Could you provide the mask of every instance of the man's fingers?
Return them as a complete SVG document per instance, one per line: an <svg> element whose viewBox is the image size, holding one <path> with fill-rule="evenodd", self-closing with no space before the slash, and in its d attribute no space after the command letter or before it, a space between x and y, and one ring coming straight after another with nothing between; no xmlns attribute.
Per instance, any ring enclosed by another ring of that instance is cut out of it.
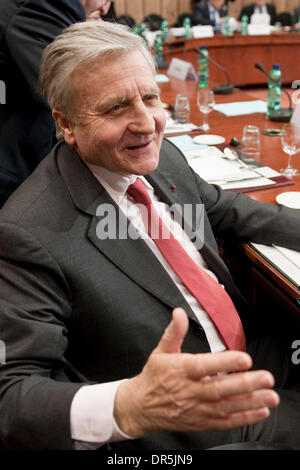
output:
<svg viewBox="0 0 300 470"><path fill-rule="evenodd" d="M240 351L226 351L212 354L208 353L192 355L187 354L183 355L182 359L184 362L183 366L186 371L186 375L190 378L195 380L200 379L205 376L213 376L219 373L226 372L236 372L248 370L252 365L252 359L248 354Z"/></svg>
<svg viewBox="0 0 300 470"><path fill-rule="evenodd" d="M257 390L270 388L274 386L274 379L271 373L262 369L261 371L254 371L224 375L225 376L206 377L202 382L202 399L209 401L216 401L224 398L251 392ZM196 381L194 387L198 386Z"/></svg>
<svg viewBox="0 0 300 470"><path fill-rule="evenodd" d="M172 319L171 321L165 330L163 335L157 347L155 348L154 353L181 353L181 346L188 329L188 318L184 310L180 308L173 309Z"/></svg>
<svg viewBox="0 0 300 470"><path fill-rule="evenodd" d="M236 413L247 412L252 410L256 410L264 408L275 408L279 403L279 396L275 391L271 390L259 390L252 393L241 395L237 397L222 400L221 402L211 403L207 406L211 407L211 417L225 417Z"/></svg>
<svg viewBox="0 0 300 470"><path fill-rule="evenodd" d="M250 425L264 420L269 417L270 411L268 407L264 407L259 409L236 413L225 417L218 418L214 418L209 421L209 428L215 430L226 430L247 425Z"/></svg>

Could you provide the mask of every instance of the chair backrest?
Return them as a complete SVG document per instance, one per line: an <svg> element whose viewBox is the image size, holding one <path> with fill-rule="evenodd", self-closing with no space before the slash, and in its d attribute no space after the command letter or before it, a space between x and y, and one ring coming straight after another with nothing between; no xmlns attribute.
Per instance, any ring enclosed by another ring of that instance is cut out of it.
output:
<svg viewBox="0 0 300 470"><path fill-rule="evenodd" d="M292 26L292 15L288 12L280 12L276 17L276 22L280 22L282 26Z"/></svg>
<svg viewBox="0 0 300 470"><path fill-rule="evenodd" d="M136 25L136 23L132 16L125 14L123 15L119 15L121 16L117 17L117 22L128 26L132 28Z"/></svg>
<svg viewBox="0 0 300 470"><path fill-rule="evenodd" d="M150 14L146 16L143 21L147 26L150 31L156 31L161 29L161 25L164 20L164 19L161 15L155 14Z"/></svg>
<svg viewBox="0 0 300 470"><path fill-rule="evenodd" d="M187 16L190 19L191 23L191 25L194 25L193 17L190 13L184 12L186 13L182 13L179 15L178 16L176 24L173 26L178 27L183 27L184 21Z"/></svg>

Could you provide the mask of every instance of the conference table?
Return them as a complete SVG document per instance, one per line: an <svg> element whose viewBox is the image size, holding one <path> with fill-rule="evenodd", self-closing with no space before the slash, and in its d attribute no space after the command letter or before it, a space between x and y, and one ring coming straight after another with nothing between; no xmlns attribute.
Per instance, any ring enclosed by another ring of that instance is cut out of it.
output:
<svg viewBox="0 0 300 470"><path fill-rule="evenodd" d="M279 315L284 311L288 311L295 318L299 318L300 308L298 287L257 252L248 243L234 244L224 248L220 245L220 250L224 258L230 266L234 274L239 280L243 271L243 284L255 307L273 312L277 311ZM282 150L280 137L263 135L262 131L269 129L281 129L285 123L281 122L269 121L264 114L260 113L230 117L213 110L209 115L209 123L214 127L209 130L209 134L215 134L224 137L227 145L234 136L241 142L243 127L250 124L258 126L261 131L261 150L260 163L278 171L282 168L287 166L287 156ZM190 121L198 126L203 122L203 116L198 109L196 97L198 89L197 80L181 80L169 76L169 82L159 83L162 101L168 106L174 104L175 98L178 93L188 96L191 104L191 114ZM287 191L300 191L300 176L295 176L291 178L293 184L288 186L272 187L266 189L252 190L247 193L250 197L258 201L276 204L276 196L280 193ZM215 103L226 103L236 101L247 101L254 100L253 96L249 96L246 91L236 88L232 95L215 95ZM296 168L300 169L300 154L295 156L293 163ZM196 130L190 135L194 136L201 133L201 130ZM210 86L215 84L210 82Z"/></svg>
<svg viewBox="0 0 300 470"><path fill-rule="evenodd" d="M196 57L194 53L195 48L199 48L203 45L207 46L210 56L224 67L230 76L232 82L237 86L257 85L266 83L267 79L261 72L254 68L254 63L258 62L262 64L269 73L274 63L279 64L282 71L283 83L288 84L300 78L300 62L297 58L296 53L300 45L300 32L278 31L268 35L248 35L244 36L238 33L227 36L220 34L206 38L194 38L190 39L170 37L168 41L164 46L164 53L165 57L168 62L174 57L196 64ZM215 82L224 81L224 73L216 67L211 67L211 77Z"/></svg>

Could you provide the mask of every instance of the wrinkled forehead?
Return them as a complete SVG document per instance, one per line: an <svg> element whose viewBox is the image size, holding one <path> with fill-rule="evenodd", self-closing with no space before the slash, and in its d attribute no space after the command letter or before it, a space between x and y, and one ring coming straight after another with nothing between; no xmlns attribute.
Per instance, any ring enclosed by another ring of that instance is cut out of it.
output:
<svg viewBox="0 0 300 470"><path fill-rule="evenodd" d="M70 84L70 92L73 104L82 104L91 105L94 100L114 94L116 89L119 95L124 91L124 98L129 87L132 91L135 87L146 93L148 88L150 91L159 90L155 80L155 74L147 60L139 50L133 50L131 51L114 51L114 53L104 56L98 57L88 62L81 64L74 69L71 75Z"/></svg>

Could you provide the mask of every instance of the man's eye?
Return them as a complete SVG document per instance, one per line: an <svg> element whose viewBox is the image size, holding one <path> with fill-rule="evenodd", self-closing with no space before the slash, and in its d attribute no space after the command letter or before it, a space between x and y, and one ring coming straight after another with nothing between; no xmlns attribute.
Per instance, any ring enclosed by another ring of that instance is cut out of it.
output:
<svg viewBox="0 0 300 470"><path fill-rule="evenodd" d="M119 104L114 106L113 106L111 110L114 112L115 111L119 111L121 109L121 105Z"/></svg>
<svg viewBox="0 0 300 470"><path fill-rule="evenodd" d="M158 95L152 94L154 95L147 95L145 98L146 101L157 101L159 99Z"/></svg>

